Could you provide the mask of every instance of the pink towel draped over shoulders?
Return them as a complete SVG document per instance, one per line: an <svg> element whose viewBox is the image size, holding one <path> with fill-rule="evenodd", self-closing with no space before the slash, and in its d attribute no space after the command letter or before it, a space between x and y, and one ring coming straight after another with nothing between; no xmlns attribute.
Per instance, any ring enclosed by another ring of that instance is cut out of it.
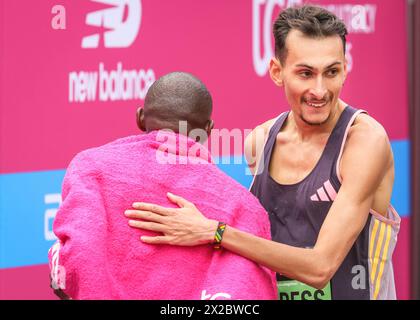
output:
<svg viewBox="0 0 420 320"><path fill-rule="evenodd" d="M49 250L51 274L54 284L74 299L277 299L275 276L273 272L227 250L214 251L210 245L183 247L144 244L139 239L141 235L157 235L157 233L130 228L124 213L136 201L151 202L166 206L173 206L166 197L168 190L193 202L207 216L264 238L270 239L270 229L267 214L254 196L238 183L226 175L212 163L207 149L184 136L162 131L155 131L150 133L123 138L102 146L81 152L71 162L64 178L62 194L63 202L57 213L53 227L59 241Z"/></svg>

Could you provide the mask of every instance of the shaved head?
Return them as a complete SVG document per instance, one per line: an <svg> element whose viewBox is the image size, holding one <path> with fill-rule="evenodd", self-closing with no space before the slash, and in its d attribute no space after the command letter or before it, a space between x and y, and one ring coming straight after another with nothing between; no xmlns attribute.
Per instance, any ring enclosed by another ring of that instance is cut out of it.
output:
<svg viewBox="0 0 420 320"><path fill-rule="evenodd" d="M211 119L212 107L212 99L210 93L202 82L197 78L189 73L181 72L174 72L163 76L153 83L146 95L143 114L144 114L143 125L142 130L149 132L153 130L170 129L177 132L180 120L188 122L188 131L198 128L205 129Z"/></svg>

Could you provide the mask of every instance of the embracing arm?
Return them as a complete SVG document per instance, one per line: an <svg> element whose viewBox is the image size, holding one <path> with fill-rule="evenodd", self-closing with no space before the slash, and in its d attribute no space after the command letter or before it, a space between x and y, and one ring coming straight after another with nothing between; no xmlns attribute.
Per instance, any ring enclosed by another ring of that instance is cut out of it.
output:
<svg viewBox="0 0 420 320"><path fill-rule="evenodd" d="M255 261L291 278L299 280L318 288L324 287L337 270L353 245L366 223L375 193L385 174L392 164L392 157L389 142L385 132L377 128L373 129L365 124L356 124L348 138L341 163L342 185L334 202L322 226L315 246L311 249L298 248L258 238L229 227L225 231L223 242L225 248Z"/></svg>
<svg viewBox="0 0 420 320"><path fill-rule="evenodd" d="M311 249L298 248L258 238L229 227L226 229L223 240L223 246L228 249L268 267L291 278L299 280L318 288L324 287L337 270L353 245L366 223L372 204L374 195L385 174L392 164L390 145L385 133L360 124L354 126L346 144L341 164L341 171L343 179L342 185L334 202L322 226L315 246Z"/></svg>
<svg viewBox="0 0 420 320"><path fill-rule="evenodd" d="M392 165L392 155L388 139L385 133L362 124L353 126L348 138L341 163L342 185L334 202L322 226L315 246L309 249L294 247L260 238L228 226L224 233L222 244L224 248L250 259L279 273L308 284L317 288L323 288L337 270L348 253L366 223L376 190L387 172ZM169 196L172 200L180 205L182 209L171 209L145 204L136 204L135 208L145 210L126 213L128 217L148 220L153 222L130 221L131 226L163 232L165 236L151 237L141 237L144 242L155 244L167 243L181 245L194 245L212 242L217 221L205 219L192 204L179 197Z"/></svg>

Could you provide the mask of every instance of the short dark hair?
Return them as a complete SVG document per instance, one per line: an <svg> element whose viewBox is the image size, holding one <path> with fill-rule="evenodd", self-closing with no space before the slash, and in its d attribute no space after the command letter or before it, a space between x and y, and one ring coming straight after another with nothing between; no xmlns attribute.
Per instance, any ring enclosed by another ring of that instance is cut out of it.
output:
<svg viewBox="0 0 420 320"><path fill-rule="evenodd" d="M332 13L329 11L321 7L312 5L306 5L298 7L291 7L286 9L281 12L275 21L273 27L273 33L275 41L275 54L282 64L285 62L287 55L286 40L287 36L292 29L300 31L306 36L314 38L319 38L337 35L342 39L344 54L346 50L346 41L347 29L345 23Z"/></svg>
<svg viewBox="0 0 420 320"><path fill-rule="evenodd" d="M144 106L145 112L145 116L152 117L162 123L169 123L178 124L179 121L187 121L189 126L196 127L204 127L206 123L210 119L212 111L212 98L204 83L191 74L184 72L172 72L161 77L152 84L147 93Z"/></svg>

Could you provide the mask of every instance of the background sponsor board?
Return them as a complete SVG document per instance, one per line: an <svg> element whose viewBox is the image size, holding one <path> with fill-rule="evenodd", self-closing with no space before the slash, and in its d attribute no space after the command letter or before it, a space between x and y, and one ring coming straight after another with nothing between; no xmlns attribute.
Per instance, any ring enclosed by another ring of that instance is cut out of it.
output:
<svg viewBox="0 0 420 320"><path fill-rule="evenodd" d="M238 128L244 132L288 109L284 95L271 81L267 73L267 63L272 53L271 24L280 9L301 1L261 0L201 1L185 0L110 0L106 1L68 0L59 1L45 0L38 2L0 0L0 284L0 298L50 298L47 269L47 252L54 239L51 228L55 212L60 203L61 184L67 165L74 155L84 149L105 143L120 137L138 133L135 123L135 109L142 104L149 85L159 76L177 70L190 72L202 79L213 95L215 128L232 130ZM384 125L391 140L396 164L396 177L392 202L403 219L400 235L394 258L398 298L409 299L409 221L410 213L407 69L405 0L338 1L312 1L326 6L344 19L350 29L348 57L351 69L343 91L343 99L354 107L365 109ZM243 160L243 149L230 149L218 153L220 168L246 186L251 182ZM41 274L47 280L40 281Z"/></svg>

